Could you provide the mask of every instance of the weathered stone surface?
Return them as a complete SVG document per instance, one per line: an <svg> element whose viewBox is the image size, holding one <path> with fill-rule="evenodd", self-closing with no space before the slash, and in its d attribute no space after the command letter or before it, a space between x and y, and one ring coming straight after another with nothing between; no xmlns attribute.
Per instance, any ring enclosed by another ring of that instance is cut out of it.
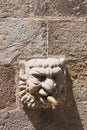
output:
<svg viewBox="0 0 87 130"><path fill-rule="evenodd" d="M41 56L46 55L47 37L47 31L46 26L47 26L45 22L41 21L37 21L26 19L25 19L10 18L3 21L3 19L0 23L0 63L9 63L17 61L18 58L24 58L26 59L30 57L31 56Z"/></svg>
<svg viewBox="0 0 87 130"><path fill-rule="evenodd" d="M36 130L34 125L36 125L38 128L39 120L39 115L40 117L39 111L34 112L30 111L28 112L30 112L29 115L31 116L28 117L23 110L19 109L21 110L15 110L12 112L4 111L3 113L1 110L0 115L0 122L1 120L0 127L1 129L0 130ZM31 117L32 116L33 116L34 122L36 124L33 125L30 119ZM9 115L7 117L3 116L5 115Z"/></svg>
<svg viewBox="0 0 87 130"><path fill-rule="evenodd" d="M48 52L50 55L54 55L63 54L67 56L69 60L70 57L71 59L74 58L74 59L77 58L81 60L81 59L86 57L87 55L87 24L84 19L84 21L77 20L79 21L75 20L77 21L55 21L49 22L48 26L49 30L48 38L49 40L49 47Z"/></svg>
<svg viewBox="0 0 87 130"><path fill-rule="evenodd" d="M15 88L15 80L14 82L15 78L15 70L13 66L14 65L0 65L0 109L2 109L8 106L9 107L15 104L16 99L15 94L16 93Z"/></svg>
<svg viewBox="0 0 87 130"><path fill-rule="evenodd" d="M51 55L55 55L62 54L66 55L66 56L68 60L68 69L73 81L73 91L75 98L76 102L87 101L87 59L86 61L87 53L87 43L86 45L87 39L87 33L86 35L87 30L86 27L87 25L85 21L66 21L68 22L62 21L56 21L52 22L49 22L49 54Z"/></svg>
<svg viewBox="0 0 87 130"><path fill-rule="evenodd" d="M59 109L54 110L50 109L42 110L30 110L24 112L24 111L20 109L21 110L14 110L13 112L9 112L5 111L4 112L0 112L0 117L1 121L0 126L1 130L15 130L13 129L18 130L50 130L48 129L53 130L69 130L67 129L74 130L86 130L87 127L84 128L86 129L83 129L81 121L77 110L75 106L73 106L67 107L65 104L64 106L57 108ZM79 110L82 115L81 114L81 118L82 118L84 114L84 110L86 112L85 114L87 113L86 109L87 108L83 109L83 111L79 108L81 110ZM83 124L85 124L86 123L84 119L83 120ZM26 112L26 114L24 113Z"/></svg>
<svg viewBox="0 0 87 130"><path fill-rule="evenodd" d="M87 18L86 20L87 14L87 0L0 0L0 64L4 64L0 66L0 130L87 130ZM28 60L33 57L41 57L48 56L52 57L63 54L67 56L68 61L67 65L68 69L70 75L66 76L66 84L67 82L66 89L67 87L66 103L58 106L55 110L49 109L43 110L45 109L33 109L29 110L29 109L22 110L17 108L16 104L21 107L18 95L18 90L15 90L15 69L13 65L6 63L15 63L21 59ZM80 17L82 17L78 19L73 16ZM5 111L8 107L9 111ZM40 18L36 17L40 16ZM33 16L33 18L30 17Z"/></svg>
<svg viewBox="0 0 87 130"><path fill-rule="evenodd" d="M0 0L0 16L1 18L12 17L29 17L30 16L31 8L31 6L32 8L31 3L32 5L31 0Z"/></svg>
<svg viewBox="0 0 87 130"><path fill-rule="evenodd" d="M35 13L35 15L40 16L54 16L52 17L56 16L54 17L61 16L86 16L87 14L87 0L36 0Z"/></svg>
<svg viewBox="0 0 87 130"><path fill-rule="evenodd" d="M67 65L70 74L72 78L73 82L73 91L76 102L78 102L87 101L87 60L85 59L79 60L81 59L77 60L72 60L68 61L68 67Z"/></svg>
<svg viewBox="0 0 87 130"><path fill-rule="evenodd" d="M82 83L78 83L77 85L76 83L76 89L75 87L73 91L76 101L76 102L87 101L87 84L86 83L80 84Z"/></svg>
<svg viewBox="0 0 87 130"><path fill-rule="evenodd" d="M81 118L82 124L84 129L82 130L87 130L87 101L85 102L81 102L77 103L77 108L80 116L80 120Z"/></svg>

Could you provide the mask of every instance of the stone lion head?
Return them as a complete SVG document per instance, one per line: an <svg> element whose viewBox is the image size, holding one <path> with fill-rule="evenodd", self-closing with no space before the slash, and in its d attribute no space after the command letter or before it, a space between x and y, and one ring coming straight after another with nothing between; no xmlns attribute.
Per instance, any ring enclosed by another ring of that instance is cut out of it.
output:
<svg viewBox="0 0 87 130"><path fill-rule="evenodd" d="M50 101L50 97L54 97L52 98L59 103L63 102L65 100L66 90L66 73L65 58L63 57L58 57L60 58L56 58L38 59L32 59L28 61L20 61L19 66L20 64L19 81L19 90L21 101L22 103L27 105L29 109L30 108L36 108L34 107L46 108L51 107L53 102Z"/></svg>

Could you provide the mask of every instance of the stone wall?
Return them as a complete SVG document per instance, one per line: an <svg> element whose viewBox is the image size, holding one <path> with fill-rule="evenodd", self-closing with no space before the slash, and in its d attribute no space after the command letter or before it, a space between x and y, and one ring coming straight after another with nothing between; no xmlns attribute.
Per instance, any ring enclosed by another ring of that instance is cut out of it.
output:
<svg viewBox="0 0 87 130"><path fill-rule="evenodd" d="M87 77L86 79L87 73L87 0L0 0L0 130L87 130ZM56 57L62 54L66 56L68 72L67 77L67 100L65 104L59 107L55 110L50 109L44 110L31 110L23 109L21 105L20 100L18 95L17 82L18 61L22 59L28 60L33 57L39 57L37 58L46 57Z"/></svg>

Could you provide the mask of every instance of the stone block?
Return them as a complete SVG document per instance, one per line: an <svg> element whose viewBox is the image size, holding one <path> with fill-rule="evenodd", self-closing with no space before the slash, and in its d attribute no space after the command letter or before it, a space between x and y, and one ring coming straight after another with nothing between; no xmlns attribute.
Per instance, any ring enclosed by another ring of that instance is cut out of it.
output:
<svg viewBox="0 0 87 130"><path fill-rule="evenodd" d="M15 96L15 91L16 93L15 86L15 70L13 66L14 65L0 65L0 109L5 109L3 108L15 106L16 97Z"/></svg>
<svg viewBox="0 0 87 130"><path fill-rule="evenodd" d="M85 0L36 0L35 9L33 10L35 10L34 14L37 16L50 16L54 17L63 16L87 16L87 1Z"/></svg>
<svg viewBox="0 0 87 130"><path fill-rule="evenodd" d="M35 124L33 125L30 119L25 113L22 109L17 110L19 109L12 111L7 112L9 111L0 111L0 127L1 129L0 130L15 130L13 129L18 130L36 130L34 125L38 125L39 123L39 116L40 116L38 111L37 113L35 112L32 113L30 110L29 112L31 112L30 115L32 115L34 120Z"/></svg>
<svg viewBox="0 0 87 130"><path fill-rule="evenodd" d="M87 40L87 36L86 31L87 31L86 27L87 25L85 21L52 21L54 22L49 22L49 35L48 33L49 41L49 46L48 51L49 55L62 55L60 54L66 55L66 57L68 61L67 65L68 69L69 72L73 81L73 91L75 98L76 102L87 101L87 79L86 81L87 73L87 62L85 58L87 57L87 43L86 45Z"/></svg>
<svg viewBox="0 0 87 130"><path fill-rule="evenodd" d="M86 57L87 55L87 27L86 29L87 25L87 24L85 20L79 21L82 19L77 20L76 18L76 20L66 21L67 20L63 21L52 21L48 23L49 32L48 36L49 42L48 54L51 55L63 55L61 54L67 55L65 56L71 59L76 59L76 58L81 60L82 59Z"/></svg>
<svg viewBox="0 0 87 130"><path fill-rule="evenodd" d="M76 84L76 88L73 89L74 96L77 103L78 102L87 101L87 84L85 83L81 84Z"/></svg>
<svg viewBox="0 0 87 130"><path fill-rule="evenodd" d="M47 33L46 22L41 21L37 21L28 19L9 18L10 19L7 19L0 21L0 63L13 63L17 61L17 59L27 59L31 56L42 56L46 55L47 43Z"/></svg>
<svg viewBox="0 0 87 130"><path fill-rule="evenodd" d="M85 117L86 119L87 110L86 112L86 108L84 105L83 109L78 108L81 115L82 121L81 123L80 117L76 108L74 107L76 106L71 106L71 108L65 105L55 110L50 109L42 110L41 109L37 110L37 109L25 111L21 109L19 111L18 109L13 111L1 111L0 114L0 126L1 130L32 130L63 130L86 130L87 128L87 124L86 126L85 124L86 122L87 121L82 118L84 118L84 114L85 112ZM83 129L82 122L84 126L85 125L85 128L86 129Z"/></svg>
<svg viewBox="0 0 87 130"><path fill-rule="evenodd" d="M77 107L81 121L82 121L83 129L84 130L86 130L87 128L87 101L85 102L79 102L77 105Z"/></svg>
<svg viewBox="0 0 87 130"><path fill-rule="evenodd" d="M30 5L32 5L31 0L0 0L0 16L1 18L14 17L29 17L30 16L31 8L32 6Z"/></svg>
<svg viewBox="0 0 87 130"><path fill-rule="evenodd" d="M87 63L86 59L81 59L83 60L78 59L80 60L72 60L68 61L68 65L67 65L69 73L70 73L72 81L73 81L73 92L76 103L77 102L87 101L87 78L86 80L87 74Z"/></svg>

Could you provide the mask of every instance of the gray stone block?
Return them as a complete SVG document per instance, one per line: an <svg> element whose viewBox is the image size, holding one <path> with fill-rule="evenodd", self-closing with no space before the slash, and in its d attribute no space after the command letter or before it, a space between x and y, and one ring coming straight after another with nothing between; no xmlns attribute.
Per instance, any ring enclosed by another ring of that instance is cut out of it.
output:
<svg viewBox="0 0 87 130"><path fill-rule="evenodd" d="M67 16L87 16L87 1L85 0L36 0L35 9L35 16L48 16L52 17Z"/></svg>
<svg viewBox="0 0 87 130"><path fill-rule="evenodd" d="M74 59L77 58L79 59L84 58L87 56L87 28L86 29L87 24L85 20L81 21L79 20L81 19L74 21L73 20L69 21L63 20L65 21L53 21L48 23L49 33L48 31L49 46L48 51L49 55L56 55L61 54L62 56L62 54L67 56L69 60L70 57L71 59L74 58Z"/></svg>
<svg viewBox="0 0 87 130"><path fill-rule="evenodd" d="M30 5L30 0L0 0L0 16L1 18L14 17L29 17L30 15L31 10Z"/></svg>
<svg viewBox="0 0 87 130"><path fill-rule="evenodd" d="M17 59L27 59L31 56L43 56L47 54L46 52L47 48L47 33L46 22L34 20L26 19L10 18L8 19L7 19L0 21L0 63L13 63L17 61Z"/></svg>
<svg viewBox="0 0 87 130"><path fill-rule="evenodd" d="M15 92L16 94L15 81L15 69L13 65L0 65L0 109L3 109L7 107L12 107L12 105L15 109L16 103L15 105L16 101L16 97Z"/></svg>

